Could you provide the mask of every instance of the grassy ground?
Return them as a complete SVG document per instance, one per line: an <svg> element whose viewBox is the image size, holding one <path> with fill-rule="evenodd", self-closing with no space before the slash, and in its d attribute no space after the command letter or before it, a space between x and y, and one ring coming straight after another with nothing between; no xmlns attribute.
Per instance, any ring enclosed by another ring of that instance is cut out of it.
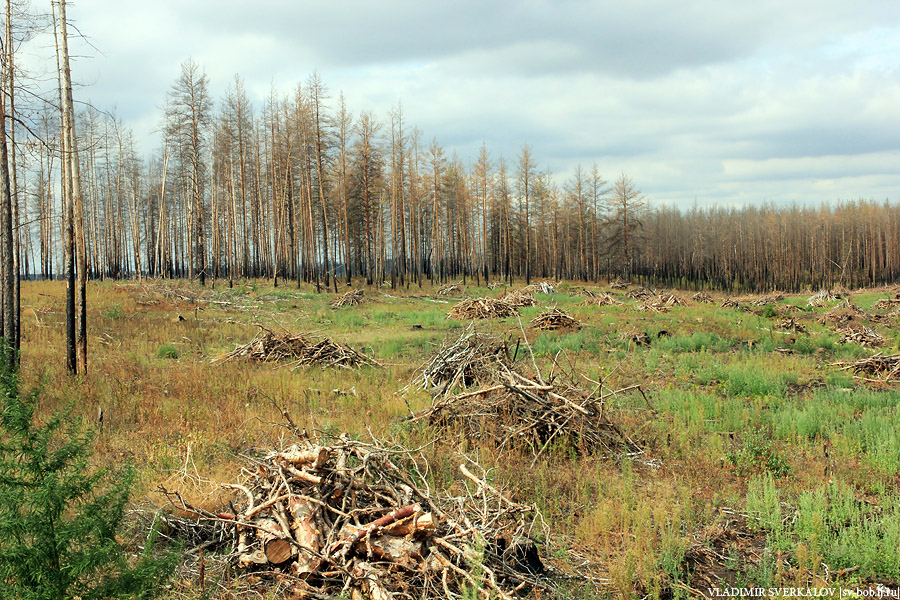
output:
<svg viewBox="0 0 900 600"><path fill-rule="evenodd" d="M695 303L660 314L634 311L634 302L619 294L624 306L590 307L568 293L581 287L561 283L556 294L536 296L542 306L562 307L585 324L581 331L526 332L541 370L560 360L613 389L640 383L648 394L628 393L609 399L609 413L646 451L638 456L575 456L559 448L532 464L532 457L448 439L425 450L437 476L454 471L454 451L463 450L494 469L495 480L514 490L518 500L537 503L551 528L559 557L578 555L590 558L601 581L572 595L583 597L690 597L709 585L804 586L900 582L900 395L893 385L859 381L830 363L869 355L875 351L838 342L841 336L819 319L828 308L805 309L805 296L787 297L770 306L744 310ZM88 288L90 370L74 380L64 373L64 288L60 282L23 283L23 380L42 387L48 410L73 400L86 420L104 414L97 456L107 464L133 459L141 476L136 502L162 482L179 487L197 503L216 504L216 482L235 481L241 462L237 455L252 446L273 446L286 434L276 403L288 410L299 426L314 430L396 438L411 445L432 440L435 432L404 427L399 418L431 402L423 392L397 394L447 335L458 334L463 322L444 319L455 298L440 297L432 289L368 290L361 307L330 309L332 296L294 285L273 288L267 281L205 290L179 282L149 283L92 282ZM268 364L210 361L254 337L257 323L324 335L370 354L386 365L350 371L314 368L293 371ZM517 319L478 322L479 328L517 340L523 335ZM888 339L884 352L898 352L900 324L895 317L872 326ZM866 311L879 298L893 296L885 289L854 293L852 301ZM808 333L781 331L775 325L787 314L808 327ZM467 287L466 296L498 296L501 292ZM636 345L630 338L635 331L649 334L650 346ZM520 309L524 325L543 308ZM185 581L178 593L190 596L191 582Z"/></svg>

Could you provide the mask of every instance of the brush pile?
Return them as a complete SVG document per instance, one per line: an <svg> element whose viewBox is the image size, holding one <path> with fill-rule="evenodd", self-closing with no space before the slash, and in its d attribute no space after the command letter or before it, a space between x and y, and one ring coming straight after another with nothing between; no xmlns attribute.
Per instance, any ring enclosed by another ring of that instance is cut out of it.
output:
<svg viewBox="0 0 900 600"><path fill-rule="evenodd" d="M492 282L487 285L489 290L492 290L497 289L502 287L506 287L507 284L503 282Z"/></svg>
<svg viewBox="0 0 900 600"><path fill-rule="evenodd" d="M470 590L481 590L485 597L513 600L527 596L537 588L546 593L551 588L535 542L530 541L539 518L535 507L518 504L486 481L484 471L472 463L462 465L452 493L428 488L428 465L415 452L374 440L368 444L343 435L327 446L305 439L283 450L270 452L242 468L241 482L222 486L237 492L230 506L214 512L189 504L177 492L160 489L174 509L196 516L179 524L179 529L192 528L209 539L205 547L232 552L232 564L241 570L258 573L257 579L277 582L278 590L269 590L272 596L322 599L341 597L370 600L461 598Z"/></svg>
<svg viewBox="0 0 900 600"><path fill-rule="evenodd" d="M331 302L330 306L337 308L351 306L357 306L362 302L364 293L363 289L353 289L343 294L339 297Z"/></svg>
<svg viewBox="0 0 900 600"><path fill-rule="evenodd" d="M438 295L450 295L461 294L463 291L461 282L456 282L454 283L449 283L442 286L437 291Z"/></svg>
<svg viewBox="0 0 900 600"><path fill-rule="evenodd" d="M884 299L880 299L874 303L872 308L878 310L891 310L900 307L900 297L896 297L894 298Z"/></svg>
<svg viewBox="0 0 900 600"><path fill-rule="evenodd" d="M795 333L807 333L807 328L801 323L792 318L793 317L789 317L784 319L775 326L777 330L787 331L791 331Z"/></svg>
<svg viewBox="0 0 900 600"><path fill-rule="evenodd" d="M574 329L581 329L581 323L564 311L556 307L552 307L532 319L531 326L536 329L543 330Z"/></svg>
<svg viewBox="0 0 900 600"><path fill-rule="evenodd" d="M880 347L886 343L885 338L867 326L861 325L846 328L839 332L842 336L839 342L842 344L849 343L855 343L865 347Z"/></svg>
<svg viewBox="0 0 900 600"><path fill-rule="evenodd" d="M595 298L599 295L598 291L585 288L580 288L569 293L569 297L579 297L584 296L588 298Z"/></svg>
<svg viewBox="0 0 900 600"><path fill-rule="evenodd" d="M818 292L808 298L807 305L814 308L823 308L829 303L841 299L842 295L841 294L830 289L823 288Z"/></svg>
<svg viewBox="0 0 900 600"><path fill-rule="evenodd" d="M775 294L758 298L750 302L751 306L760 307L769 305L773 305L784 298L784 295L776 292Z"/></svg>
<svg viewBox="0 0 900 600"><path fill-rule="evenodd" d="M657 302L662 304L668 307L679 306L687 306L687 302L681 298L674 294L670 293L663 293L658 296Z"/></svg>
<svg viewBox="0 0 900 600"><path fill-rule="evenodd" d="M548 384L538 375L533 378L527 377L511 368L501 367L495 377L497 383L437 401L429 408L412 415L407 419L455 431L463 438L488 442L500 451L506 448L528 448L536 457L541 455L551 443L585 453L601 450L609 452L641 452L639 445L630 439L604 412L604 400L611 395L640 387L635 386L603 394L599 389L594 393L587 393L569 384Z"/></svg>
<svg viewBox="0 0 900 600"><path fill-rule="evenodd" d="M871 316L852 303L848 299L844 299L840 304L822 315L820 322L824 324L832 323L839 328L845 328L850 324L862 320L867 319Z"/></svg>
<svg viewBox="0 0 900 600"><path fill-rule="evenodd" d="M701 291L696 293L692 297L693 301L700 303L713 303L714 301L713 297L709 293Z"/></svg>
<svg viewBox="0 0 900 600"><path fill-rule="evenodd" d="M541 282L537 282L529 285L523 288L523 292L528 293L535 293L552 294L556 292L556 291L552 284L548 282L545 281Z"/></svg>
<svg viewBox="0 0 900 600"><path fill-rule="evenodd" d="M537 306L538 304L534 297L529 293L524 290L510 290L501 296L500 300L512 307L516 308Z"/></svg>
<svg viewBox="0 0 900 600"><path fill-rule="evenodd" d="M477 319L490 319L511 317L517 315L517 310L508 302L491 298L475 298L462 301L451 308L447 316L448 319L470 320Z"/></svg>
<svg viewBox="0 0 900 600"><path fill-rule="evenodd" d="M657 295L650 290L642 286L639 286L627 292L626 297L636 300L648 300L655 297Z"/></svg>
<svg viewBox="0 0 900 600"><path fill-rule="evenodd" d="M620 306L624 304L614 298L614 297L607 293L600 293L586 299L579 304L582 306Z"/></svg>
<svg viewBox="0 0 900 600"><path fill-rule="evenodd" d="M888 381L900 379L900 354L884 355L880 352L870 357L854 361L841 361L831 364L843 370L851 370L858 376L864 375L869 377L862 378L872 378L879 381Z"/></svg>
<svg viewBox="0 0 900 600"><path fill-rule="evenodd" d="M669 306L658 299L646 299L642 302L634 307L634 311L644 312L665 313L669 312Z"/></svg>
<svg viewBox="0 0 900 600"><path fill-rule="evenodd" d="M610 288L616 290L624 290L628 288L628 284L619 278L618 278L608 285Z"/></svg>
<svg viewBox="0 0 900 600"><path fill-rule="evenodd" d="M730 298L725 298L720 305L721 309L722 308L740 309L740 304L735 300Z"/></svg>
<svg viewBox="0 0 900 600"><path fill-rule="evenodd" d="M319 365L325 367L353 368L363 365L379 366L378 362L354 349L326 338L316 339L307 334L292 334L288 332L275 332L258 324L260 330L250 342L235 349L215 362L225 362L236 359L243 358L263 362L276 362L289 361L292 368L309 365Z"/></svg>
<svg viewBox="0 0 900 600"><path fill-rule="evenodd" d="M496 337L478 333L473 324L468 327L456 340L445 340L438 352L420 371L411 382L410 386L428 391L434 396L447 396L486 380L502 365L508 365L510 361L508 344Z"/></svg>

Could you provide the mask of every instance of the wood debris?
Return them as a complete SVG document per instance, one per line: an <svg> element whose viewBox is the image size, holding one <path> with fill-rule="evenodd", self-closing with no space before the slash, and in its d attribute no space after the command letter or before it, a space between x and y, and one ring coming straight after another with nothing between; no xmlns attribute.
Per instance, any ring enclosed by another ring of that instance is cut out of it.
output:
<svg viewBox="0 0 900 600"><path fill-rule="evenodd" d="M801 323L797 321L794 318L790 317L784 319L775 326L776 330L785 330L792 331L796 333L807 333L807 328Z"/></svg>
<svg viewBox="0 0 900 600"><path fill-rule="evenodd" d="M699 303L713 303L714 301L713 297L709 293L702 291L696 293L692 296L692 300Z"/></svg>
<svg viewBox="0 0 900 600"><path fill-rule="evenodd" d="M470 320L475 319L484 319L505 318L515 316L517 312L516 308L509 303L502 300L490 298L476 298L464 300L452 307L447 316L448 319Z"/></svg>
<svg viewBox="0 0 900 600"><path fill-rule="evenodd" d="M637 300L647 300L656 297L656 294L652 291L642 286L639 286L627 292L626 297Z"/></svg>
<svg viewBox="0 0 900 600"><path fill-rule="evenodd" d="M555 288L551 283L546 281L532 283L521 290L526 293L535 293L552 294L556 292Z"/></svg>
<svg viewBox="0 0 900 600"><path fill-rule="evenodd" d="M363 289L353 289L343 294L338 298L334 300L329 305L336 308L340 307L357 306L362 302L364 293Z"/></svg>
<svg viewBox="0 0 900 600"><path fill-rule="evenodd" d="M736 300L729 298L725 298L720 305L721 308L725 308L740 309L740 304Z"/></svg>
<svg viewBox="0 0 900 600"><path fill-rule="evenodd" d="M640 388L635 386L603 394L599 389L589 393L570 385L546 383L539 377L527 377L510 368L502 368L498 375L499 383L437 401L429 408L407 417L414 422L425 422L433 426L454 430L464 438L490 442L500 450L518 447L529 448L537 458L553 443L585 453L601 450L609 452L640 452L640 446L629 438L604 412L605 399L617 393Z"/></svg>
<svg viewBox="0 0 900 600"><path fill-rule="evenodd" d="M839 331L842 336L838 343L855 343L867 347L878 347L884 345L886 342L885 338L867 326L861 325L857 326L852 326Z"/></svg>
<svg viewBox="0 0 900 600"><path fill-rule="evenodd" d="M833 302L842 298L842 294L827 288L823 288L818 292L808 298L807 305L816 308L824 308L829 302Z"/></svg>
<svg viewBox="0 0 900 600"><path fill-rule="evenodd" d="M500 296L500 300L515 308L537 306L538 304L534 296L524 290L511 290Z"/></svg>
<svg viewBox="0 0 900 600"><path fill-rule="evenodd" d="M613 296L608 293L600 293L588 298L579 304L582 306L620 306L624 304L613 297Z"/></svg>
<svg viewBox="0 0 900 600"><path fill-rule="evenodd" d="M831 364L843 370L851 370L858 375L865 375L880 381L888 381L900 379L900 354L885 355L880 352L872 356L863 359L852 361L839 361Z"/></svg>
<svg viewBox="0 0 900 600"><path fill-rule="evenodd" d="M428 363L422 367L409 385L413 387L427 390L434 396L446 396L490 379L500 366L510 364L508 343L496 337L477 332L473 324L471 324L458 338L445 340L441 347Z"/></svg>
<svg viewBox="0 0 900 600"><path fill-rule="evenodd" d="M658 300L645 300L641 303L633 307L635 311L643 312L668 313L670 306L662 302Z"/></svg>
<svg viewBox="0 0 900 600"><path fill-rule="evenodd" d="M880 299L874 303L872 308L878 310L891 310L900 307L900 298L896 297L894 298Z"/></svg>
<svg viewBox="0 0 900 600"><path fill-rule="evenodd" d="M676 295L672 293L663 293L658 296L657 302L662 304L668 307L677 306L687 306L687 302L683 299Z"/></svg>
<svg viewBox="0 0 900 600"><path fill-rule="evenodd" d="M454 295L463 293L462 282L455 282L446 284L440 287L437 292L438 295Z"/></svg>
<svg viewBox="0 0 900 600"><path fill-rule="evenodd" d="M263 362L277 362L288 361L292 368L309 365L316 365L327 367L351 368L366 365L380 366L377 361L348 346L332 341L327 338L315 338L305 333L276 332L258 324L260 330L250 342L234 349L216 362L225 362L236 359L243 358Z"/></svg>
<svg viewBox="0 0 900 600"><path fill-rule="evenodd" d="M608 285L610 288L616 290L624 290L628 288L628 284L619 278L618 278Z"/></svg>
<svg viewBox="0 0 900 600"><path fill-rule="evenodd" d="M507 284L503 282L492 282L487 285L489 290L492 290L500 288L508 286L507 285Z"/></svg>
<svg viewBox="0 0 900 600"><path fill-rule="evenodd" d="M768 296L764 296L753 300L749 303L753 306L760 307L769 305L773 305L784 298L783 294L777 292Z"/></svg>
<svg viewBox="0 0 900 600"><path fill-rule="evenodd" d="M481 589L486 597L508 600L523 598L539 588L545 593L551 589L536 543L532 541L539 518L536 508L515 502L486 479L485 471L473 463L462 464L452 492L431 490L428 481L428 465L412 451L376 440L361 443L344 434L330 444L317 444L304 437L296 444L249 461L238 483L223 485L236 493L230 505L215 512L190 504L176 491L160 490L172 508L195 518L166 517L181 530L195 533L181 538L192 542L214 527L217 534L202 545L212 550L231 551L233 567L246 572L283 573L279 579L292 597L321 599L339 597L378 600L397 598L435 599L464 597L467 590Z"/></svg>
<svg viewBox="0 0 900 600"><path fill-rule="evenodd" d="M544 330L573 329L581 329L581 323L564 311L556 307L552 307L532 319L531 326L537 329Z"/></svg>
<svg viewBox="0 0 900 600"><path fill-rule="evenodd" d="M821 324L827 324L832 323L839 328L847 327L850 323L869 318L870 316L855 305L850 300L845 298L840 304L823 314L820 320Z"/></svg>

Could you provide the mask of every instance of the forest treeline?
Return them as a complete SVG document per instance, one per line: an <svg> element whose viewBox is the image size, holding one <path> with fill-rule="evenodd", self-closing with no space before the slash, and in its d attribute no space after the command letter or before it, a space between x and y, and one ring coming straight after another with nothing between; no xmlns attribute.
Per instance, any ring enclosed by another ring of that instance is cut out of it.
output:
<svg viewBox="0 0 900 600"><path fill-rule="evenodd" d="M273 92L257 107L237 76L221 99L212 98L209 80L197 63L187 60L162 102L161 143L151 156L142 156L132 132L113 116L90 107L78 114L75 128L82 186L87 274L90 278L148 276L224 280L259 277L309 282L331 289L360 276L370 284L404 286L451 279L499 280L545 278L592 281L621 276L656 285L754 291L769 289L794 290L832 285L860 286L895 281L900 275L900 206L892 202L854 201L810 207L679 208L653 205L628 174L602 175L596 166L576 168L565 180L540 167L536 151L525 143L514 157L498 156L485 144L469 162L408 123L400 103L385 115L350 111L343 94L331 94L316 72L284 97ZM36 109L30 127L8 123L18 133L15 157L19 271L48 279L63 274L64 215L60 207L60 112L51 102Z"/></svg>

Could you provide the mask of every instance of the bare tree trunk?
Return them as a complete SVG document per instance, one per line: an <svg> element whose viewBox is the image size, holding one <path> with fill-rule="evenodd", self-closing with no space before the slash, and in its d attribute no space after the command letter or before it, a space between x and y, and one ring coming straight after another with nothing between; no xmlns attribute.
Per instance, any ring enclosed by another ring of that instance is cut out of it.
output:
<svg viewBox="0 0 900 600"><path fill-rule="evenodd" d="M86 308L86 277L87 265L85 248L83 199L81 188L77 141L74 131L75 122L67 39L66 20L66 0L59 0L59 13L61 74L63 90L63 104L66 117L65 123L68 152L69 176L72 190L71 207L74 212L70 215L75 222L68 227L74 227L74 243L77 254L77 337L76 341L77 353L77 370L85 371L87 363Z"/></svg>

